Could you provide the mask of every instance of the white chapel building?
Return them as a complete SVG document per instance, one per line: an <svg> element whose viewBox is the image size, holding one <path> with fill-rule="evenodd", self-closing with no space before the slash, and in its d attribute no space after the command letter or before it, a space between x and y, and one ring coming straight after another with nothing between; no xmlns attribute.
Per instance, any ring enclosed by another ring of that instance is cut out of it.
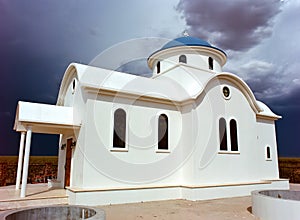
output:
<svg viewBox="0 0 300 220"><path fill-rule="evenodd" d="M198 200L249 195L251 191L259 189L289 189L288 180L279 179L275 121L282 117L275 114L263 103L257 100L248 85L240 78L234 74L221 71L227 58L224 52L201 39L188 36L184 36L170 41L148 57L148 65L153 71L152 77L145 77L74 63L67 68L62 81L56 105L51 105L18 101L14 130L21 132L19 162L16 188L21 187L21 197L26 196L26 188L31 136L38 133L60 134L58 172L57 183L62 188L67 188L70 204L96 205L174 199Z"/></svg>

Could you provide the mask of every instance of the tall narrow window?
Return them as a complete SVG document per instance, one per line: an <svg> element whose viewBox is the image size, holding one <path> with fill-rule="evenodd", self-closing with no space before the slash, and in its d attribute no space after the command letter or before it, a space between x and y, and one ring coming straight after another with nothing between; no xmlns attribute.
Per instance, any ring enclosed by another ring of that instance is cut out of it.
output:
<svg viewBox="0 0 300 220"><path fill-rule="evenodd" d="M161 150L168 150L168 119L167 115L163 114L162 113L159 117L158 126L158 149Z"/></svg>
<svg viewBox="0 0 300 220"><path fill-rule="evenodd" d="M231 119L230 122L230 131L231 147L231 151L238 151L238 145L237 130L237 124L235 120L233 119Z"/></svg>
<svg viewBox="0 0 300 220"><path fill-rule="evenodd" d="M213 70L213 60L210 56L208 59L209 67L210 70Z"/></svg>
<svg viewBox="0 0 300 220"><path fill-rule="evenodd" d="M114 126L113 143L113 147L118 148L125 148L126 136L126 112L122 109L117 109L114 113Z"/></svg>
<svg viewBox="0 0 300 220"><path fill-rule="evenodd" d="M73 79L72 84L72 94L76 93L75 92L76 86L76 81L77 80Z"/></svg>
<svg viewBox="0 0 300 220"><path fill-rule="evenodd" d="M227 135L226 126L226 122L224 118L220 118L219 123L219 134L220 146L220 150L223 151L227 151L228 147L227 149Z"/></svg>
<svg viewBox="0 0 300 220"><path fill-rule="evenodd" d="M156 65L157 73L160 73L160 61L158 61Z"/></svg>
<svg viewBox="0 0 300 220"><path fill-rule="evenodd" d="M187 63L187 60L186 55L180 55L179 60L180 63Z"/></svg>
<svg viewBox="0 0 300 220"><path fill-rule="evenodd" d="M270 148L268 145L266 148L266 156L269 161L271 159L271 155Z"/></svg>

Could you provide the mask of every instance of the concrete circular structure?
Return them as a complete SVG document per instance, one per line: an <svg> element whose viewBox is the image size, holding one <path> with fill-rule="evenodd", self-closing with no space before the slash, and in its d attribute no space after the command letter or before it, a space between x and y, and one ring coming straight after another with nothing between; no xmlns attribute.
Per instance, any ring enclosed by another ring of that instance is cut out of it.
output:
<svg viewBox="0 0 300 220"><path fill-rule="evenodd" d="M105 212L100 209L92 207L79 206L65 205L60 205L56 206L45 206L28 208L12 210L4 212L0 214L0 220L17 220L32 219L67 220L87 219L90 220L105 220Z"/></svg>
<svg viewBox="0 0 300 220"><path fill-rule="evenodd" d="M252 213L257 217L264 220L283 220L281 219L298 220L300 217L300 191L282 190L265 190L261 191L252 191Z"/></svg>

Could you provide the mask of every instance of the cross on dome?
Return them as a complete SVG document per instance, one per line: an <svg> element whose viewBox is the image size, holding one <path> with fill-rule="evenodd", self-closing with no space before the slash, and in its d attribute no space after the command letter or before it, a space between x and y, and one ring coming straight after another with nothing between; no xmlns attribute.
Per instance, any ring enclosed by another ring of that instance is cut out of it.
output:
<svg viewBox="0 0 300 220"><path fill-rule="evenodd" d="M190 34L186 31L188 30L184 30L183 35L184 37L188 37L189 35Z"/></svg>

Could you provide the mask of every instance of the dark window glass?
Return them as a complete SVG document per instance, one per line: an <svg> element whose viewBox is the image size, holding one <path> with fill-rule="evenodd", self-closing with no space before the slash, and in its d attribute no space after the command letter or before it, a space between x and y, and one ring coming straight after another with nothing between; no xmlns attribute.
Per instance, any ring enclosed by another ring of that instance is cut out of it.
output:
<svg viewBox="0 0 300 220"><path fill-rule="evenodd" d="M181 55L179 58L179 62L183 63L187 63L187 59L185 55Z"/></svg>
<svg viewBox="0 0 300 220"><path fill-rule="evenodd" d="M219 123L219 132L220 146L220 150L225 151L227 151L228 147L227 149L227 135L226 126L226 122L224 118L220 118Z"/></svg>
<svg viewBox="0 0 300 220"><path fill-rule="evenodd" d="M158 149L168 150L168 117L164 114L163 114L159 116L158 129Z"/></svg>
<svg viewBox="0 0 300 220"><path fill-rule="evenodd" d="M117 109L114 114L114 126L113 143L113 147L121 148L125 148L126 136L126 112L122 109Z"/></svg>
<svg viewBox="0 0 300 220"><path fill-rule="evenodd" d="M157 73L160 73L160 61L158 61L156 66L157 68Z"/></svg>
<svg viewBox="0 0 300 220"><path fill-rule="evenodd" d="M72 89L74 92L76 85L76 81L77 80L73 79L72 85Z"/></svg>
<svg viewBox="0 0 300 220"><path fill-rule="evenodd" d="M228 98L230 95L230 91L228 87L226 86L224 86L223 89L223 94L225 98Z"/></svg>
<svg viewBox="0 0 300 220"><path fill-rule="evenodd" d="M237 130L237 125L235 120L233 119L231 119L230 124L230 131L231 147L231 151L238 151L238 145Z"/></svg>
<svg viewBox="0 0 300 220"><path fill-rule="evenodd" d="M209 67L210 70L213 70L213 60L210 56L208 59Z"/></svg>
<svg viewBox="0 0 300 220"><path fill-rule="evenodd" d="M266 149L267 153L267 159L271 159L270 147L268 145Z"/></svg>

